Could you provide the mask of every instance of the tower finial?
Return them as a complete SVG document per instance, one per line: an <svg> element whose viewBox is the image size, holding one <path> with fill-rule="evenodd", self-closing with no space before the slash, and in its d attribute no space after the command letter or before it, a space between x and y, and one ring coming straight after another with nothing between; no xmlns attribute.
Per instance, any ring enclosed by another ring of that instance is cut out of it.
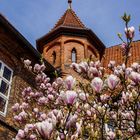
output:
<svg viewBox="0 0 140 140"><path fill-rule="evenodd" d="M71 9L72 0L68 0L69 7L67 8Z"/></svg>

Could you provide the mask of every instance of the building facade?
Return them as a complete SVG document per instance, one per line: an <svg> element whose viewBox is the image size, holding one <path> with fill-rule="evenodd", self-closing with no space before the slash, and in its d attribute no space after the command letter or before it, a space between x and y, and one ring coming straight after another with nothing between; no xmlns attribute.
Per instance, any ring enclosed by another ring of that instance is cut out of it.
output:
<svg viewBox="0 0 140 140"><path fill-rule="evenodd" d="M13 138L17 132L18 128L15 128L12 119L12 115L11 106L18 101L19 103L22 90L29 85L35 88L34 82L33 78L34 78L33 74L24 68L23 59L30 59L34 64L39 62L42 53L46 61L45 62L47 68L46 72L48 75L52 73L56 70L62 70L62 76L65 76L69 74L76 74L70 68L70 63L74 62L78 63L85 59L97 59L101 61L103 66L106 68L110 60L115 60L118 64L122 64L122 58L123 58L121 50L120 45L118 45L108 48L107 49L101 40L97 37L93 31L89 29L82 23L73 10L71 6L71 0L68 0L69 7L58 21L52 30L48 33L36 41L37 46L37 50L9 23L4 16L0 15L0 140L9 140ZM131 52L132 56L129 61L129 66L133 61L140 62L140 41L136 41L132 43L132 47Z"/></svg>
<svg viewBox="0 0 140 140"><path fill-rule="evenodd" d="M72 72L70 70L70 65L73 61L78 63L83 60L89 58L102 60L101 59L105 51L105 46L100 39L96 36L94 32L86 27L80 20L72 9L70 5L69 7L58 21L52 30L48 33L42 37L37 40L37 48L40 53L43 54L44 58L51 64L56 68L61 69L63 74L66 75Z"/></svg>
<svg viewBox="0 0 140 140"><path fill-rule="evenodd" d="M17 132L18 128L15 128L13 123L11 106L15 103L20 101L21 94L24 88L28 86L32 86L34 88L35 84L34 83L34 77L32 73L25 68L24 67L23 60L25 59L29 59L34 63L32 64L39 63L40 59L40 53L34 49L32 45L11 25L6 19L4 16L0 15L0 140L10 140L14 137ZM45 62L47 68L46 71L49 74L53 72L55 70L53 66L46 61Z"/></svg>

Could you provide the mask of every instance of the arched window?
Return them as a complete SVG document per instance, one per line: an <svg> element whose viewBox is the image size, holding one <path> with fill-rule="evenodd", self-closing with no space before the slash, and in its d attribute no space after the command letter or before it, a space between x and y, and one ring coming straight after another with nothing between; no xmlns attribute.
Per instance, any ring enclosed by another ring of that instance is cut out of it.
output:
<svg viewBox="0 0 140 140"><path fill-rule="evenodd" d="M77 60L77 55L76 50L77 49L73 48L71 54L71 58L72 62L76 62L77 61L76 58Z"/></svg>
<svg viewBox="0 0 140 140"><path fill-rule="evenodd" d="M53 51L52 55L53 59L52 63L53 62L54 65L56 61L56 53L57 52Z"/></svg>
<svg viewBox="0 0 140 140"><path fill-rule="evenodd" d="M92 55L90 55L89 60L92 60Z"/></svg>

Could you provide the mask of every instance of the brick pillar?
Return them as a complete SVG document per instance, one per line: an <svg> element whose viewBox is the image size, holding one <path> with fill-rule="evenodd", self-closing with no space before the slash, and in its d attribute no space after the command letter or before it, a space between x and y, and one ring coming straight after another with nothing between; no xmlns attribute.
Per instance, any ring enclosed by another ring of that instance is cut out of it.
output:
<svg viewBox="0 0 140 140"><path fill-rule="evenodd" d="M64 43L63 39L61 39L61 43L60 50L61 48L60 52L61 62L60 61L61 65L61 69L64 70L64 54L65 56L64 51Z"/></svg>
<svg viewBox="0 0 140 140"><path fill-rule="evenodd" d="M84 56L87 60L88 54L88 48L87 44L84 44Z"/></svg>

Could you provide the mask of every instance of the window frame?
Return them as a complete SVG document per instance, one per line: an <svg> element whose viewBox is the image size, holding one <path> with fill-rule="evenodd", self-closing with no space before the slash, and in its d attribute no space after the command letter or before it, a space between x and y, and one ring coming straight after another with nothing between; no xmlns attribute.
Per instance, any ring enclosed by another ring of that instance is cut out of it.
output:
<svg viewBox="0 0 140 140"><path fill-rule="evenodd" d="M11 86L12 84L13 70L2 61L0 60L1 65L0 72L0 86L2 81L3 81L9 86L7 92L8 92L7 95L4 95L4 94L0 92L0 97L5 100L6 104L5 102L4 111L5 112L0 111L0 116L1 114L4 118L6 116L7 112L8 105L10 94ZM4 68L5 66L9 71L10 69L11 73L10 80L7 80L4 76L3 78Z"/></svg>
<svg viewBox="0 0 140 140"><path fill-rule="evenodd" d="M77 51L74 47L71 51L71 62L73 63L77 63ZM74 58L75 60L74 62L73 59L73 54L75 54Z"/></svg>

